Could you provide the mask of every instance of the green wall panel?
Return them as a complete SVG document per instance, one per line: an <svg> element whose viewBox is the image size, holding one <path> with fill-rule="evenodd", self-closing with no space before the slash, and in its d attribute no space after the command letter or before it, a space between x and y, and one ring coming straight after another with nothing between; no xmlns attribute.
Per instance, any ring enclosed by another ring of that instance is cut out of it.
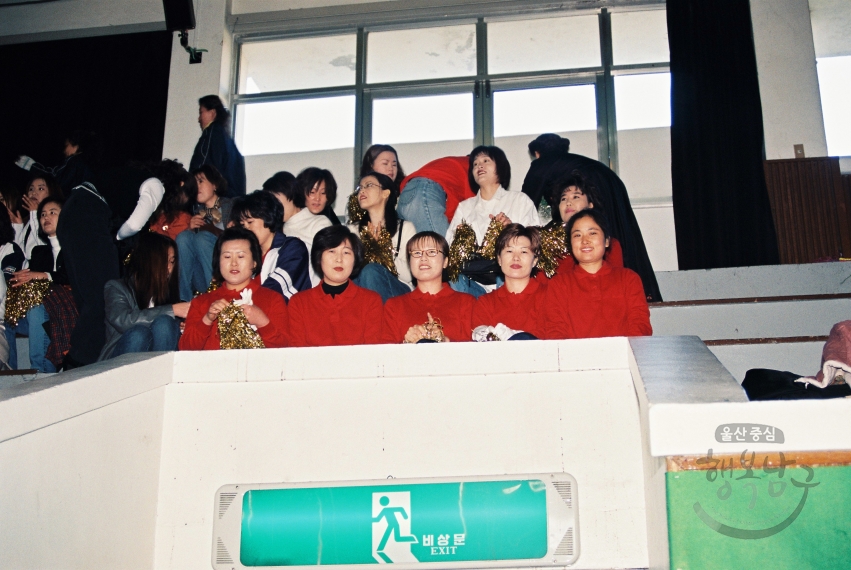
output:
<svg viewBox="0 0 851 570"><path fill-rule="evenodd" d="M666 476L671 569L699 570L769 567L775 570L824 569L851 568L851 466L812 468L811 475L804 467L786 468L784 472L767 472L760 468L761 461L758 457L751 473L743 469L707 471L669 472Z"/></svg>

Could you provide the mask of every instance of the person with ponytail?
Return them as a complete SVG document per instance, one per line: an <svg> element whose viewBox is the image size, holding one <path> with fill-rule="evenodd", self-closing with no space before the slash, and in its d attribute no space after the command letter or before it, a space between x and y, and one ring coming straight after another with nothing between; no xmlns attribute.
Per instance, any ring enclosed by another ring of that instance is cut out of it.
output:
<svg viewBox="0 0 851 570"><path fill-rule="evenodd" d="M195 148L190 163L190 171L195 171L205 164L213 165L227 181L227 193L223 195L231 198L246 194L246 185L245 162L229 133L228 124L231 114L224 106L220 98L215 95L207 95L199 99L199 110L198 123L202 130L202 134Z"/></svg>

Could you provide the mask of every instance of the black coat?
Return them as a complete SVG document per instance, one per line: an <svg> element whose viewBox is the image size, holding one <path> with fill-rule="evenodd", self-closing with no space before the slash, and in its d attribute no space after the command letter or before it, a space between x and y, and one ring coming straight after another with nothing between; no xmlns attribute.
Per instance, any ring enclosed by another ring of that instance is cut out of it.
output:
<svg viewBox="0 0 851 570"><path fill-rule="evenodd" d="M551 194L553 185L558 179L578 170L596 190L601 203L594 206L601 207L609 223L612 236L618 240L622 247L625 267L633 270L640 276L649 301L657 302L662 300L655 274L649 259L639 225L632 210L627 190L621 179L610 168L598 161L578 154L566 153L562 155L541 157L533 161L524 182L522 190L538 205L542 197L550 203L554 215L558 217L558 210Z"/></svg>
<svg viewBox="0 0 851 570"><path fill-rule="evenodd" d="M61 250L56 261L56 268L54 271L54 261L52 247L49 245L39 245L32 249L29 267L31 271L50 273L53 282L60 284L67 285L69 282L64 260L64 251Z"/></svg>

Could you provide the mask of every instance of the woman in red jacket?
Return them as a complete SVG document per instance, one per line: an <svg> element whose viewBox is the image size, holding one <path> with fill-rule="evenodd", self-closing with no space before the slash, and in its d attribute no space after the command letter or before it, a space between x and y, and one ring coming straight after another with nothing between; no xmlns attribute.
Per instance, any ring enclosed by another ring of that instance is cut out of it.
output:
<svg viewBox="0 0 851 570"><path fill-rule="evenodd" d="M606 249L610 244L606 220L600 211L595 209L585 209L572 216L568 224L567 233L572 253L577 263L573 268L566 268L549 282L546 295L547 311L545 317L546 336L552 339L624 336L644 336L652 334L649 310L641 280L633 270L615 266L604 260Z"/></svg>
<svg viewBox="0 0 851 570"><path fill-rule="evenodd" d="M299 347L379 344L383 309L381 297L376 293L358 286L350 279L362 265L364 255L361 240L345 226L336 225L324 228L316 233L311 250L311 263L317 275L321 276L321 283L315 287L298 292L291 298L288 306L290 345Z"/></svg>
<svg viewBox="0 0 851 570"><path fill-rule="evenodd" d="M406 250L409 264L416 286L412 292L389 299L384 308L383 343L409 343L459 341L471 341L472 312L475 299L470 295L454 291L447 282L447 273L449 245L444 237L434 232L428 231L415 234L407 243Z"/></svg>
<svg viewBox="0 0 851 570"><path fill-rule="evenodd" d="M575 214L587 208L596 208L600 212L602 207L595 188L589 184L578 171L556 181L552 198L558 209L558 215L554 212L552 224L558 223L557 221L566 226ZM622 247L617 239L610 236L604 259L614 267L624 267ZM556 273L562 272L566 269L572 269L577 262L570 254L570 240L569 235L566 240L567 252L566 256L561 259ZM544 278L543 271L539 275L539 279Z"/></svg>
<svg viewBox="0 0 851 570"><path fill-rule="evenodd" d="M218 321L221 311L233 302L246 299L248 290L251 294L251 304L242 304L241 308L248 322L259 336L266 348L287 347L286 331L287 307L282 296L274 291L260 286L259 280L254 278L260 271L261 252L257 239L252 232L240 227L233 227L225 230L215 243L213 255L213 273L220 281L219 287L214 291L195 297L191 302L184 332L179 342L179 350L216 350L221 348Z"/></svg>
<svg viewBox="0 0 851 570"><path fill-rule="evenodd" d="M535 227L526 227L520 224L513 223L506 226L500 234L496 243L497 261L504 276L505 282L503 286L478 298L473 313L473 326L478 327L488 327L482 336L491 331L503 340L531 340L545 337L543 322L545 307L545 295L547 280L541 281L532 278L540 253L541 242L539 229ZM510 338L501 338L500 334L490 329L501 324L512 331ZM486 340L477 334L473 336L478 340Z"/></svg>

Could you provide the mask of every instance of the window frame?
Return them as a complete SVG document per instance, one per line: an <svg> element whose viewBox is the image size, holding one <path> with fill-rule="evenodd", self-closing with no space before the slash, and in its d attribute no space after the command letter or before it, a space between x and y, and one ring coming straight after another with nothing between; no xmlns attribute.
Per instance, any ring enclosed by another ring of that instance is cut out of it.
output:
<svg viewBox="0 0 851 570"><path fill-rule="evenodd" d="M435 19L433 10L418 8L413 14L395 15L391 9L384 17L389 20L369 24L350 19L345 23L306 28L307 19L288 24L284 22L248 21L241 25L235 25L231 72L231 106L253 103L350 95L356 96L353 168L357 177L364 152L372 143L372 110L374 99L472 92L474 97L474 145L494 143L493 91L500 91L593 84L596 91L598 159L618 173L618 148L614 93L614 75L670 72L669 62L613 65L611 14L609 7L621 7L633 11L641 11L665 8L664 0L615 1L601 2L598 8L574 10L546 3L527 2L522 9L518 6L479 6L481 13L474 16L462 12L463 6L454 7L455 16L448 13L444 19ZM487 23L499 21L593 14L598 16L601 64L594 67L497 74L489 74L487 68ZM247 43L309 37L322 37L356 34L356 58L355 83L351 85L248 94L239 94L239 70L241 47ZM476 24L476 74L471 76L367 84L366 79L368 33L372 32L469 24ZM331 13L323 19L335 23L337 15ZM232 119L234 129L237 113L233 112Z"/></svg>

